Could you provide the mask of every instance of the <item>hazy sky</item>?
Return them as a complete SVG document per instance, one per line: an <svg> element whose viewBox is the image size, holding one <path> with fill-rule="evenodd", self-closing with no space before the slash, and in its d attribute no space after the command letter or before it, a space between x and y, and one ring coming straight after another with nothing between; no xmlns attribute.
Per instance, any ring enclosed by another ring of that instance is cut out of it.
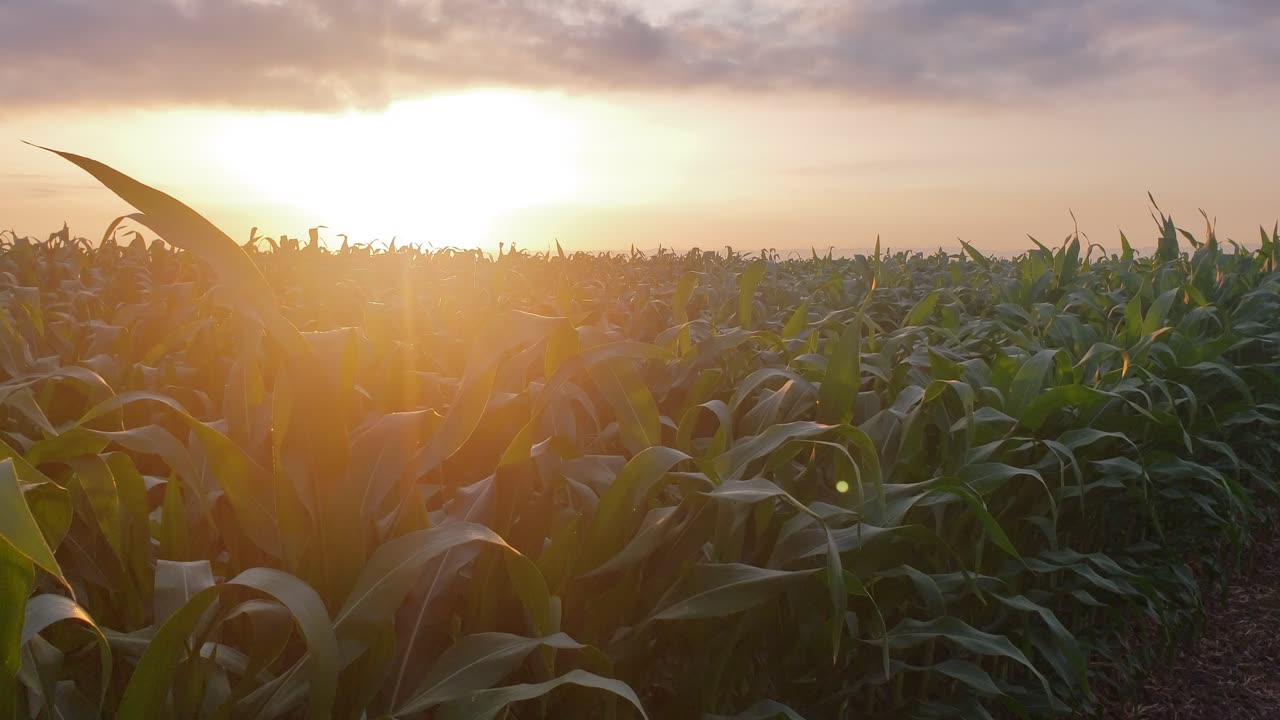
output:
<svg viewBox="0 0 1280 720"><path fill-rule="evenodd" d="M128 208L73 167L20 139L93 156L182 198L241 240L255 224L270 234L301 235L318 223L358 240L400 238L443 246L513 242L538 250L559 238L566 248L687 247L866 247L878 233L894 247L953 246L957 236L995 252L1027 247L1027 233L1054 244L1072 230L1071 210L1090 239L1111 247L1122 228L1138 246L1150 243L1147 191L1181 223L1201 231L1200 207L1218 218L1219 235L1249 242L1280 216L1280 7L1278 0L712 0L491 0L0 0L0 226L42 236L68 222L76 233L94 238Z"/></svg>

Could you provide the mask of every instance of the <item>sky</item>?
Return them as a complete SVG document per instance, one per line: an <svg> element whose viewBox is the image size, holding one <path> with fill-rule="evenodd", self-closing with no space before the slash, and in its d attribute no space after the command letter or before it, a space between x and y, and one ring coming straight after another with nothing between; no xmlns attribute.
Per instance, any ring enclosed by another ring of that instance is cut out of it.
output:
<svg viewBox="0 0 1280 720"><path fill-rule="evenodd" d="M1077 228L1095 242L1115 248L1122 229L1137 246L1154 244L1147 192L1180 224L1203 233L1202 210L1217 221L1218 236L1251 243L1280 216L1280 1L1256 0L388 0L0 0L0 227L42 237L68 223L75 234L96 239L128 207L66 162L23 141L92 156L186 201L239 241L259 233L300 236L319 224L328 243L406 240L439 247L511 244L530 249L625 250L629 247L868 248L879 234L888 248L955 248L958 237L994 253L1029 248L1028 234L1053 245Z"/></svg>

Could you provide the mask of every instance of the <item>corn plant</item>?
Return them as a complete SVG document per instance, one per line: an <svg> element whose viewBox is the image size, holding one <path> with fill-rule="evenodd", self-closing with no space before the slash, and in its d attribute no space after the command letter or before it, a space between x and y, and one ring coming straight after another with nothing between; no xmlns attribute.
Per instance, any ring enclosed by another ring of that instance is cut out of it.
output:
<svg viewBox="0 0 1280 720"><path fill-rule="evenodd" d="M0 236L0 717L379 718L657 718L1048 717L1093 711L1099 691L1119 692L1200 626L1204 595L1230 573L1275 505L1280 413L1280 277L1274 273L1280 231L1273 229L1254 250L1185 232L1157 210L1158 252L1110 254L1076 235L1007 260L963 251L782 258L772 251L601 254L386 247L257 236L240 245L184 204L89 158L59 152L122 197L163 241L147 244L111 225L101 242Z"/></svg>

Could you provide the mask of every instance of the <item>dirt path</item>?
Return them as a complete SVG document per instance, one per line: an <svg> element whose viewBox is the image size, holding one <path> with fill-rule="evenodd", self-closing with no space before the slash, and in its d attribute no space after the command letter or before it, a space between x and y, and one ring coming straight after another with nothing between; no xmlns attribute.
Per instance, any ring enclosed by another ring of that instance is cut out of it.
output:
<svg viewBox="0 0 1280 720"><path fill-rule="evenodd" d="M1254 573L1244 573L1230 586L1226 601L1210 610L1204 634L1194 646L1187 649L1169 666L1158 671L1148 682L1142 699L1121 712L1107 713L1110 718L1136 720L1280 720L1280 537L1273 535L1258 548Z"/></svg>

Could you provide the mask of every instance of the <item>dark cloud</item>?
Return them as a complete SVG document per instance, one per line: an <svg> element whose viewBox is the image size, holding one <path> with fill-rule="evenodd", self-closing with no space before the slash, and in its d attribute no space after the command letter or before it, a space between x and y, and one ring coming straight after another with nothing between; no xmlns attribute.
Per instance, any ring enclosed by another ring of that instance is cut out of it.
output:
<svg viewBox="0 0 1280 720"><path fill-rule="evenodd" d="M947 0L758 0L727 5L686 2L687 8L656 14L642 5L596 0L0 0L0 109L67 104L151 105L180 103L269 108L327 109L345 106L380 106L394 99L445 88L490 84L579 89L806 89L874 99L991 102L1053 96L1066 90L1107 85L1156 83L1276 92L1280 85L1280 3L1275 0Z"/></svg>

